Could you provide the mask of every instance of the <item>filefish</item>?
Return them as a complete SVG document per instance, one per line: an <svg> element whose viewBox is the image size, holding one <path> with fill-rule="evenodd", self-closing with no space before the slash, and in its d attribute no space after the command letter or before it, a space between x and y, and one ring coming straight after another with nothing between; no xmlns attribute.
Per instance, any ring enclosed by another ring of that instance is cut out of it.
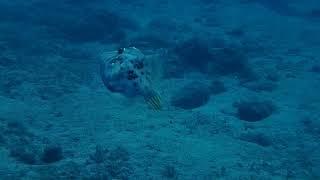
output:
<svg viewBox="0 0 320 180"><path fill-rule="evenodd" d="M149 107L155 110L162 110L162 105L161 98L159 94L152 85L152 69L147 66L147 59L145 55L138 49L134 47L127 48L121 48L116 51L111 51L106 53L102 56L102 60L100 66L100 74L103 82L106 87L110 92L115 93L119 93L127 97L131 97L142 96Z"/></svg>

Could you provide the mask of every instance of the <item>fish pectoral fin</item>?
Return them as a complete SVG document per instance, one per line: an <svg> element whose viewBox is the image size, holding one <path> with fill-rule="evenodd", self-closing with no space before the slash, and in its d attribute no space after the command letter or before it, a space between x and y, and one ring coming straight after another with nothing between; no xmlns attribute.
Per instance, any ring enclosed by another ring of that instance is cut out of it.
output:
<svg viewBox="0 0 320 180"><path fill-rule="evenodd" d="M149 93L144 97L147 104L151 109L156 110L161 110L162 108L161 96L156 92L155 91L151 91L153 92Z"/></svg>

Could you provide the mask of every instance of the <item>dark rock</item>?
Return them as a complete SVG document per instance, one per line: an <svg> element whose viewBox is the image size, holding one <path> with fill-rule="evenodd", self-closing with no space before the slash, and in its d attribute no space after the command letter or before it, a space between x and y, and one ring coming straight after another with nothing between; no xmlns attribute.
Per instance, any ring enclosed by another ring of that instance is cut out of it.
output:
<svg viewBox="0 0 320 180"><path fill-rule="evenodd" d="M222 75L230 75L234 74L246 79L256 79L256 77L250 66L248 62L248 58L244 51L240 48L232 47L225 47L213 52L213 55L214 59L212 64L211 65L210 71Z"/></svg>
<svg viewBox="0 0 320 180"><path fill-rule="evenodd" d="M197 70L203 72L207 72L208 67L207 67L209 60L210 62L213 58L213 57L209 49L209 46L207 42L198 38L192 38L177 45L175 49L174 48L174 53L178 55L178 56L185 64L188 68L189 69Z"/></svg>
<svg viewBox="0 0 320 180"><path fill-rule="evenodd" d="M250 122L253 122L260 121L272 115L272 114L276 109L275 105L270 101L243 101L239 103L235 103L234 105L237 109L237 117L242 120Z"/></svg>
<svg viewBox="0 0 320 180"><path fill-rule="evenodd" d="M316 9L312 10L308 13L307 12L307 17L312 18L320 18L320 9Z"/></svg>
<svg viewBox="0 0 320 180"><path fill-rule="evenodd" d="M210 90L212 94L219 94L227 91L227 89L222 81L216 80L215 80L211 82L210 86Z"/></svg>
<svg viewBox="0 0 320 180"><path fill-rule="evenodd" d="M320 73L320 65L313 65L310 70L312 72L316 73Z"/></svg>
<svg viewBox="0 0 320 180"><path fill-rule="evenodd" d="M109 160L114 161L114 160L123 161L128 161L129 159L129 153L124 147L120 146L118 146L118 147L111 151L109 156Z"/></svg>
<svg viewBox="0 0 320 180"><path fill-rule="evenodd" d="M21 136L28 137L30 137L34 135L30 132L29 131L27 127L24 123L17 121L10 120L7 125L7 129L3 132L6 134L11 135Z"/></svg>
<svg viewBox="0 0 320 180"><path fill-rule="evenodd" d="M319 117L312 117L309 116L302 118L301 122L303 126L305 132L313 135L317 137L320 137L320 122L318 118Z"/></svg>
<svg viewBox="0 0 320 180"><path fill-rule="evenodd" d="M13 157L19 161L25 164L33 165L38 163L38 161L37 152L32 148L30 147L18 146L16 147L12 147L10 150L10 156Z"/></svg>
<svg viewBox="0 0 320 180"><path fill-rule="evenodd" d="M122 17L115 13L104 10L99 10L93 11L85 15L79 14L83 17L78 17L74 15L69 13L68 17L61 17L59 23L54 20L48 24L47 22L43 22L50 28L52 34L59 38L63 38L72 42L83 42L98 41L102 42L117 41L125 41L127 37L126 31L138 28L136 23L130 19L126 17Z"/></svg>
<svg viewBox="0 0 320 180"><path fill-rule="evenodd" d="M242 37L246 34L245 33L244 29L243 29L239 27L240 28L235 28L227 32L228 35L235 37Z"/></svg>
<svg viewBox="0 0 320 180"><path fill-rule="evenodd" d="M17 62L13 59L8 57L2 56L0 56L0 66L9 67L15 65L16 65Z"/></svg>
<svg viewBox="0 0 320 180"><path fill-rule="evenodd" d="M173 179L177 178L178 174L175 167L171 165L166 165L163 169L161 173L163 177L167 178L168 179Z"/></svg>
<svg viewBox="0 0 320 180"><path fill-rule="evenodd" d="M63 159L63 155L62 148L59 146L50 146L46 147L43 151L43 152L41 156L41 160L45 163L53 163L59 161Z"/></svg>
<svg viewBox="0 0 320 180"><path fill-rule="evenodd" d="M14 89L21 85L22 83L26 81L27 77L24 76L25 74L21 72L15 71L13 71L6 74L6 79L4 79L1 83L3 87L3 90L7 92L10 92L10 90Z"/></svg>
<svg viewBox="0 0 320 180"><path fill-rule="evenodd" d="M192 109L197 108L204 105L209 101L210 95L210 89L206 84L199 82L193 82L186 85L178 90L178 92L174 94L171 100L171 104L176 107L178 107L184 109Z"/></svg>
<svg viewBox="0 0 320 180"><path fill-rule="evenodd" d="M198 38L191 38L191 39L181 42L173 48L173 52L177 57L178 61L180 61L182 70L178 72L186 72L191 70L200 72L212 75L236 75L244 79L249 80L247 79L253 80L257 78L252 68L249 63L248 58L249 52L243 47L233 46L229 46L221 42L217 45L212 43L213 40L205 40Z"/></svg>
<svg viewBox="0 0 320 180"><path fill-rule="evenodd" d="M107 153L109 153L108 149L104 149L102 146L98 145L97 145L94 153L90 155L90 161L94 161L92 162L99 164L105 162L107 159L109 154Z"/></svg>
<svg viewBox="0 0 320 180"><path fill-rule="evenodd" d="M272 73L268 73L266 77L267 80L271 81L276 82L280 80L280 76L279 73L273 72Z"/></svg>

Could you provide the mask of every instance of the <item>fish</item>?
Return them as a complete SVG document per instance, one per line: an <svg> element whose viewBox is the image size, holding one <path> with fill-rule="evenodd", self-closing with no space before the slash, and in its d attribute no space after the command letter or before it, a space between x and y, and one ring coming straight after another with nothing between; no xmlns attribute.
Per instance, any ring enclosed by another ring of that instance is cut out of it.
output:
<svg viewBox="0 0 320 180"><path fill-rule="evenodd" d="M102 56L102 60L100 64L100 75L103 82L105 86L110 92L115 93L119 93L127 97L131 97L142 96L150 109L157 110L162 110L162 99L160 94L156 90L154 86L153 87L152 69L149 65L154 63L149 63L148 60L149 58L143 54L140 50L134 47L129 47L127 48L120 48L116 51L111 51L105 52Z"/></svg>

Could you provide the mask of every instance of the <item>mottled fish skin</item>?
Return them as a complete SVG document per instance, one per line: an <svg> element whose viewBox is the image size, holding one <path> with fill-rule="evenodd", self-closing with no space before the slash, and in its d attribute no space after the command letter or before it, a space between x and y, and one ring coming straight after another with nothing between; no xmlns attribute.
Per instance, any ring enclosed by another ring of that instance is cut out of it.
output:
<svg viewBox="0 0 320 180"><path fill-rule="evenodd" d="M158 110L162 108L160 95L153 89L151 80L150 75L150 71L146 63L146 58L139 49L133 48L127 48L120 51L113 51L107 54L103 60L100 65L100 75L103 82L106 87L110 92L123 94L124 96L128 97L143 96L147 104L151 109Z"/></svg>
<svg viewBox="0 0 320 180"><path fill-rule="evenodd" d="M141 94L140 88L139 87L135 87L133 83L129 80L126 77L124 73L119 73L119 74L112 72L112 66L116 66L116 64L112 65L110 61L106 61L108 62L102 62L100 65L100 75L102 80L104 84L108 90L114 93L120 93L128 97L133 97Z"/></svg>

